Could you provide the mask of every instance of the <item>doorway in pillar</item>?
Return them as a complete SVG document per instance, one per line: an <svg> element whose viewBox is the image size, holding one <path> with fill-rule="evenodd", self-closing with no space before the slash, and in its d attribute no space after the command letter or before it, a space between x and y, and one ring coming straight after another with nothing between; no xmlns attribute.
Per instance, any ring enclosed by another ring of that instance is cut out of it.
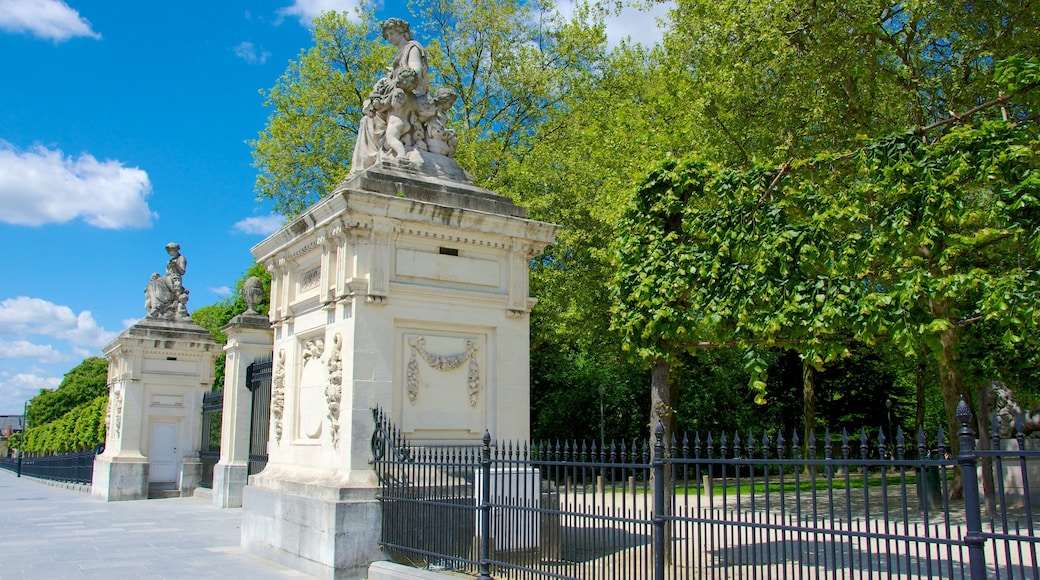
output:
<svg viewBox="0 0 1040 580"><path fill-rule="evenodd" d="M149 450L149 473L148 480L150 484L156 484L177 483L177 444L179 436L179 424L175 422L153 422Z"/></svg>

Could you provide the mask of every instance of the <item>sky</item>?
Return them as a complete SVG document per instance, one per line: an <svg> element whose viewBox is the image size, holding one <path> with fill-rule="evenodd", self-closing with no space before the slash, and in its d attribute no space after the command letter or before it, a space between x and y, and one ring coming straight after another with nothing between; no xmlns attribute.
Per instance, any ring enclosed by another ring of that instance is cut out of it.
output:
<svg viewBox="0 0 1040 580"><path fill-rule="evenodd" d="M66 372L88 356L102 356L102 348L144 315L144 289L152 272L165 272L167 242L177 242L189 263L182 282L190 291L189 311L221 300L253 261L249 249L282 225L268 204L257 202L253 188L256 175L248 143L264 128L268 114L259 91L272 87L291 61L311 45L310 22L323 10L351 10L356 0L183 0L175 2L92 0L0 0L0 262L7 268L0 276L0 415L21 414L24 402L44 388L55 388ZM650 45L661 38L653 19L668 7L660 5L653 14L629 9L607 24L611 44L626 37ZM376 10L381 19L397 15L411 21L403 0L390 0Z"/></svg>

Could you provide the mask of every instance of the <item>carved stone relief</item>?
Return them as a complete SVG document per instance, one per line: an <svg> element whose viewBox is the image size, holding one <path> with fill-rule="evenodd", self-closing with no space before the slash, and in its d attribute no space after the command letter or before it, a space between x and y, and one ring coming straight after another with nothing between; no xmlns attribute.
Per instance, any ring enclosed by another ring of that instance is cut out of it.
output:
<svg viewBox="0 0 1040 580"><path fill-rule="evenodd" d="M117 385L112 388L111 402L109 408L109 412L111 419L110 425L113 440L121 437L121 420L123 404L123 396L122 389Z"/></svg>
<svg viewBox="0 0 1040 580"><path fill-rule="evenodd" d="M330 422L330 428L331 439L334 447L338 449L339 437L339 424L340 406L342 394L342 363L341 359L342 339L340 333L335 333L334 338L333 348L327 363L328 373L328 385L326 389L326 402L328 409L327 416Z"/></svg>
<svg viewBox="0 0 1040 580"><path fill-rule="evenodd" d="M467 384L470 406L476 408L480 386L480 369L475 354L479 347L473 340L466 339L465 344L465 350L460 353L449 355L435 355L425 350L425 337L414 337L409 339L410 357L407 364L406 377L407 392L410 402L414 405L418 397L420 382L419 357L431 368L443 371L449 371L460 367L465 363L469 362Z"/></svg>
<svg viewBox="0 0 1040 580"><path fill-rule="evenodd" d="M271 407L276 444L281 441L283 426L283 417L285 402L285 353L284 349L280 349L278 353L277 360L273 374L272 387Z"/></svg>
<svg viewBox="0 0 1040 580"><path fill-rule="evenodd" d="M296 436L306 440L316 440L321 437L327 408L325 394L328 378L327 370L321 360L325 350L324 340L320 338L305 340L302 346L302 369L299 382L298 399L296 422L298 429Z"/></svg>
<svg viewBox="0 0 1040 580"><path fill-rule="evenodd" d="M304 292L313 289L319 285L321 276L321 267L317 267L302 273L300 280L300 292Z"/></svg>

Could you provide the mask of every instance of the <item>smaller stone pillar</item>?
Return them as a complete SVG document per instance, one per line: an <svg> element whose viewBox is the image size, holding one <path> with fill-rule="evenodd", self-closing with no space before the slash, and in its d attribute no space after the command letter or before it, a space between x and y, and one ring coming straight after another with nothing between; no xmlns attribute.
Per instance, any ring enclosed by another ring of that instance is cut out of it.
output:
<svg viewBox="0 0 1040 580"><path fill-rule="evenodd" d="M243 490L247 483L250 440L251 410L251 393L247 386L247 367L260 356L272 353L273 336L267 316L245 313L234 318L221 329L227 336L223 404L220 459L214 469L212 495L212 505L224 508L242 507Z"/></svg>
<svg viewBox="0 0 1040 580"><path fill-rule="evenodd" d="M190 321L145 318L125 331L102 350L109 362L108 384L110 392L105 452L95 457L91 495L107 501L147 499L151 488L189 497L198 485L200 476L201 408L203 395L211 388L218 345L209 332Z"/></svg>

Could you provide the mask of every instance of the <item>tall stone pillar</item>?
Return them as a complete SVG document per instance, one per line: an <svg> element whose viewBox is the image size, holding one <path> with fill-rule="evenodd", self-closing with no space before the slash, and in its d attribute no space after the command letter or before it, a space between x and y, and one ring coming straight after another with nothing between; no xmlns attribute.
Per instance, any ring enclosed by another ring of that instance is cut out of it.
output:
<svg viewBox="0 0 1040 580"><path fill-rule="evenodd" d="M378 546L381 525L376 476L371 464L372 409L379 406L410 439L441 444L478 444L487 428L502 440L529 438L529 312L535 301L528 295L528 263L555 239L559 226L527 219L525 210L507 198L470 184L419 174L395 164L379 163L355 175L282 229L253 248L254 256L272 271L271 322L274 329L271 435L267 468L251 477L243 495L242 544L248 551L324 578L363 578L370 562L384 558Z"/></svg>
<svg viewBox="0 0 1040 580"><path fill-rule="evenodd" d="M226 355L221 440L221 457L214 469L212 502L216 506L226 508L241 507L243 490L247 481L250 444L251 396L247 382L247 367L262 355L270 355L272 351L272 333L267 315L243 314L232 319L222 330L229 338L224 348Z"/></svg>
<svg viewBox="0 0 1040 580"><path fill-rule="evenodd" d="M93 469L92 495L107 501L146 499L150 488L186 496L192 493L200 481L201 409L203 396L211 387L218 346L210 333L187 319L177 320L145 318L122 333L102 350L109 362L108 386L110 391L105 452L96 457Z"/></svg>

